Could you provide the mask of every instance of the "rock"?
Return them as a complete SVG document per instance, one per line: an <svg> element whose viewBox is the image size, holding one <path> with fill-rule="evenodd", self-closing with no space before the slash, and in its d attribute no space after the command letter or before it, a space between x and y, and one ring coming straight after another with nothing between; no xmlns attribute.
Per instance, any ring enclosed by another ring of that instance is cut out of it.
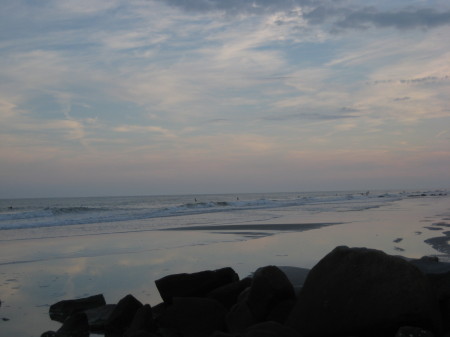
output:
<svg viewBox="0 0 450 337"><path fill-rule="evenodd" d="M377 250L362 248L337 247L312 268L300 293L286 324L296 330L298 334L304 337L333 335L382 336L393 336L401 326L410 325L432 331L438 336L441 330L440 315L436 298L425 275L413 265L399 257L391 256Z"/></svg>
<svg viewBox="0 0 450 337"><path fill-rule="evenodd" d="M67 318L61 327L56 332L52 331L48 331L42 334L41 333L41 337L89 337L89 327L86 315L83 313L75 313Z"/></svg>
<svg viewBox="0 0 450 337"><path fill-rule="evenodd" d="M182 297L173 299L173 304L166 308L168 309L156 319L159 327L171 336L198 337L208 337L216 330L221 331L225 331L225 321L226 309L218 302L212 299L206 298L196 298Z"/></svg>
<svg viewBox="0 0 450 337"><path fill-rule="evenodd" d="M409 262L418 267L421 271L425 273L429 280L432 287L435 292L438 299L440 308L443 325L443 330L446 332L450 332L450 263L442 262L435 256L425 256L419 259L414 259Z"/></svg>
<svg viewBox="0 0 450 337"><path fill-rule="evenodd" d="M57 337L89 337L89 326L87 318L84 313L75 313L65 320L61 328L57 330Z"/></svg>
<svg viewBox="0 0 450 337"><path fill-rule="evenodd" d="M275 305L284 300L295 299L295 294L293 286L284 273L277 266L268 266L257 269L253 276L253 280L251 286L247 301L248 306L257 322L263 321Z"/></svg>
<svg viewBox="0 0 450 337"><path fill-rule="evenodd" d="M153 318L152 310L151 306L147 304L140 308L139 308L134 316L132 321L129 327L125 332L124 337L131 337L144 332L151 333L155 332L157 328L155 322Z"/></svg>
<svg viewBox="0 0 450 337"><path fill-rule="evenodd" d="M423 273L428 274L444 274L442 273L450 272L450 263L442 262L439 261L438 257L434 256L423 256L422 258L409 260L410 263L414 265L422 271Z"/></svg>
<svg viewBox="0 0 450 337"><path fill-rule="evenodd" d="M105 329L106 323L114 310L116 306L115 304L111 304L91 309L84 311L87 317L89 326L90 327L90 331L95 332L103 332Z"/></svg>
<svg viewBox="0 0 450 337"><path fill-rule="evenodd" d="M174 297L204 297L210 292L217 288L239 280L239 277L232 268L228 267L212 271L204 271L190 274L186 273L169 275L155 281L156 286L163 301L170 304Z"/></svg>
<svg viewBox="0 0 450 337"><path fill-rule="evenodd" d="M286 321L295 304L295 300L293 299L287 299L289 300L285 300L278 303L273 307L269 313L266 318L267 321L273 321L282 324L284 324Z"/></svg>
<svg viewBox="0 0 450 337"><path fill-rule="evenodd" d="M128 336L130 337L160 337L160 336L150 332L141 330L136 332L131 335Z"/></svg>
<svg viewBox="0 0 450 337"><path fill-rule="evenodd" d="M119 301L113 311L110 315L106 323L105 327L105 331L111 334L122 335L131 323L136 313L143 305L141 302L131 295L127 295Z"/></svg>
<svg viewBox="0 0 450 337"><path fill-rule="evenodd" d="M278 267L272 266L266 266L256 270L253 276L251 287L242 292L239 296L238 301L227 314L226 320L229 331L233 333L240 333L251 326L266 319L267 316L283 301L295 299L295 294L293 286L286 276ZM282 313L281 306L278 313L273 311L273 318L277 317L281 320L285 320L285 317L280 317L289 313Z"/></svg>
<svg viewBox="0 0 450 337"><path fill-rule="evenodd" d="M422 329L417 327L406 326L399 328L399 329L396 334L395 337L434 337L433 333L427 330Z"/></svg>
<svg viewBox="0 0 450 337"><path fill-rule="evenodd" d="M240 333L244 331L249 327L257 323L257 322L249 308L246 301L240 301L233 306L226 316L226 325L229 332L234 333Z"/></svg>
<svg viewBox="0 0 450 337"><path fill-rule="evenodd" d="M285 274L293 286L296 294L297 295L302 287L310 270L311 269L297 267L289 266L279 266L278 268Z"/></svg>
<svg viewBox="0 0 450 337"><path fill-rule="evenodd" d="M439 301L440 310L443 324L443 330L446 332L450 332L450 272L446 272L440 274L436 273L428 274L427 275Z"/></svg>
<svg viewBox="0 0 450 337"><path fill-rule="evenodd" d="M278 323L271 321L260 323L252 326L247 329L243 335L243 337L297 337L296 331L288 327Z"/></svg>
<svg viewBox="0 0 450 337"><path fill-rule="evenodd" d="M223 306L229 310L236 303L238 299L239 294L251 285L252 281L251 277L247 277L239 281L233 282L223 286L215 289L206 295L208 297L219 301Z"/></svg>
<svg viewBox="0 0 450 337"><path fill-rule="evenodd" d="M102 306L106 304L105 300L102 294L98 294L100 295L96 295L84 298L69 300L64 300L56 303L50 306L49 313L51 319L62 323L71 315L77 312L80 312L85 310Z"/></svg>

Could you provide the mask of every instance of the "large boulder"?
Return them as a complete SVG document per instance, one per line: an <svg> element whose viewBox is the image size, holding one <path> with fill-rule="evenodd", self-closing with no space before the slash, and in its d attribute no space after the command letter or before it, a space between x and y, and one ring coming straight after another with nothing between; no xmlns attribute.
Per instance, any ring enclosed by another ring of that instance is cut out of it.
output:
<svg viewBox="0 0 450 337"><path fill-rule="evenodd" d="M156 332L157 328L156 324L153 318L152 308L148 303L137 310L131 322L124 335L124 337L131 337L136 336L140 334L148 334Z"/></svg>
<svg viewBox="0 0 450 337"><path fill-rule="evenodd" d="M225 331L225 320L226 310L224 306L215 300L208 298L194 298L182 297L180 298L174 298L172 304L166 308L165 312L159 315L156 320L160 329L164 335L190 337L209 337L215 331Z"/></svg>
<svg viewBox="0 0 450 337"><path fill-rule="evenodd" d="M49 314L51 319L62 323L70 316L78 312L84 311L88 309L97 308L105 305L106 303L103 294L99 294L88 297L77 299L67 300L63 300L56 303L50 306L49 310Z"/></svg>
<svg viewBox="0 0 450 337"><path fill-rule="evenodd" d="M90 332L87 318L84 313L77 312L73 314L66 319L63 324L56 332L52 331L48 331L42 334L41 333L41 337L89 337Z"/></svg>
<svg viewBox="0 0 450 337"><path fill-rule="evenodd" d="M239 277L235 271L231 267L227 267L212 271L204 271L193 273L185 273L169 275L155 281L156 286L163 301L170 304L175 297L204 297L209 293L215 289L230 283L238 281Z"/></svg>
<svg viewBox="0 0 450 337"><path fill-rule="evenodd" d="M97 332L101 333L104 332L106 324L110 316L114 310L116 306L115 304L107 304L107 305L95 308L89 309L84 312L87 317L89 326L91 332Z"/></svg>
<svg viewBox="0 0 450 337"><path fill-rule="evenodd" d="M223 286L215 289L209 293L208 293L207 297L217 300L229 310L237 301L240 294L247 288L251 286L252 280L250 277L247 277L242 280L230 283Z"/></svg>
<svg viewBox="0 0 450 337"><path fill-rule="evenodd" d="M296 337L296 333L293 329L278 323L271 321L267 321L252 326L247 329L243 335L243 337Z"/></svg>
<svg viewBox="0 0 450 337"><path fill-rule="evenodd" d="M399 328L403 326L414 326L431 331L438 335L441 330L441 323L438 302L427 278L420 270L400 257L391 256L377 250L362 248L337 247L312 268L297 299L295 306L287 321L287 325L295 329L299 336L307 337L312 336L347 335L370 336L394 336Z"/></svg>
<svg viewBox="0 0 450 337"><path fill-rule="evenodd" d="M133 295L129 294L123 298L119 301L110 315L105 325L105 330L109 336L113 336L117 335L122 336L126 330L131 324L136 313L143 305L140 301L136 299Z"/></svg>
<svg viewBox="0 0 450 337"><path fill-rule="evenodd" d="M263 321L276 304L285 300L295 299L295 292L292 284L284 273L277 266L266 266L256 270L253 276L253 279L247 301L248 306L256 321Z"/></svg>
<svg viewBox="0 0 450 337"><path fill-rule="evenodd" d="M295 294L293 286L284 273L277 266L266 266L256 270L253 276L251 286L239 296L238 302L234 305L228 313L226 318L227 326L230 332L235 333L240 333L249 327L257 323L265 320L273 313L272 319L276 318L280 321L285 321L283 316L287 316L284 312L283 305L288 306L287 301L295 299Z"/></svg>

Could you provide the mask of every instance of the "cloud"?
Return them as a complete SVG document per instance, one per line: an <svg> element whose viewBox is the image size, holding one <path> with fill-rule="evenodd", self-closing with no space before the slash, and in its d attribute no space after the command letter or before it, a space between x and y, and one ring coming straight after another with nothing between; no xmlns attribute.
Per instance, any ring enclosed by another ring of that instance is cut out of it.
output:
<svg viewBox="0 0 450 337"><path fill-rule="evenodd" d="M161 135L167 138L177 138L175 134L169 130L161 127L155 126L151 126L129 125L122 125L124 126L115 127L113 130L117 132L128 133L128 132L137 133L156 133Z"/></svg>
<svg viewBox="0 0 450 337"><path fill-rule="evenodd" d="M395 10L380 10L374 7L358 6L361 2L356 1L350 2L340 2L323 0L319 1L303 0L230 0L226 1L220 0L163 0L167 4L191 12L223 12L229 15L257 15L284 12L300 11L304 19L311 25L320 25L327 24L332 31L336 32L348 29L366 29L370 27L406 29L431 28L450 24L450 10L439 11L433 8L422 7L414 8L408 7Z"/></svg>
<svg viewBox="0 0 450 337"><path fill-rule="evenodd" d="M160 0L172 6L175 6L187 11L209 12L214 11L222 11L231 14L256 14L269 13L277 11L287 11L299 6L309 5L314 2L310 0L254 0L250 1L246 0L229 0L225 1L221 0L174 0Z"/></svg>
<svg viewBox="0 0 450 337"><path fill-rule="evenodd" d="M358 118L361 116L347 114L344 109L342 114L337 113L333 114L315 113L300 113L271 116L262 118L262 120L273 121L286 121L298 119L298 120L321 121L331 121L335 120L348 119ZM351 111L354 112L359 111L355 109Z"/></svg>
<svg viewBox="0 0 450 337"><path fill-rule="evenodd" d="M430 8L423 8L411 9L387 12L382 12L372 7L367 7L345 13L343 18L338 20L334 23L334 27L338 29L365 29L372 26L382 28L412 29L423 28L432 28L450 24L450 11L439 12Z"/></svg>

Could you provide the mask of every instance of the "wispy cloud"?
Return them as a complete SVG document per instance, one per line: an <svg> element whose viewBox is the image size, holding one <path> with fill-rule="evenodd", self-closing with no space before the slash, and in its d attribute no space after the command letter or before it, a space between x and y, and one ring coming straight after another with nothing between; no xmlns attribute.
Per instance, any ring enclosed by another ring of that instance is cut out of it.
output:
<svg viewBox="0 0 450 337"><path fill-rule="evenodd" d="M355 174L369 163L380 162L380 178L400 152L405 162L419 163L412 158L425 151L438 162L447 144L448 96L450 89L449 5L445 3L415 1L407 6L401 1L373 3L371 7L361 1L303 0L209 1L197 0L77 1L71 0L36 2L5 0L0 7L0 158L8 158L7 173L12 176L18 167L53 167L63 177L65 172L86 172L94 177L103 172L101 179L123 177L124 172L134 172L136 179L149 180L147 168L152 167L152 181L181 182L181 176L199 185L206 176L214 183L214 174L231 179L233 171L257 183L277 176L306 179L320 176L313 167L337 163ZM47 173L44 169L39 172L43 180ZM332 169L321 172L332 177ZM344 177L346 170L342 169L338 176ZM430 167L421 163L424 171ZM213 161L214 171L208 169Z"/></svg>

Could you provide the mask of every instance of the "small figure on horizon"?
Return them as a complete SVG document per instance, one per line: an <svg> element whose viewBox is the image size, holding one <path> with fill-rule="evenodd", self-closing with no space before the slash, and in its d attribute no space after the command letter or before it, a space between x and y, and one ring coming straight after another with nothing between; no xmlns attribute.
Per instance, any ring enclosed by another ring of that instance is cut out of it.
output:
<svg viewBox="0 0 450 337"><path fill-rule="evenodd" d="M236 197L236 200L239 200L239 197Z"/></svg>
<svg viewBox="0 0 450 337"><path fill-rule="evenodd" d="M195 197L195 202L197 202L197 199Z"/></svg>

